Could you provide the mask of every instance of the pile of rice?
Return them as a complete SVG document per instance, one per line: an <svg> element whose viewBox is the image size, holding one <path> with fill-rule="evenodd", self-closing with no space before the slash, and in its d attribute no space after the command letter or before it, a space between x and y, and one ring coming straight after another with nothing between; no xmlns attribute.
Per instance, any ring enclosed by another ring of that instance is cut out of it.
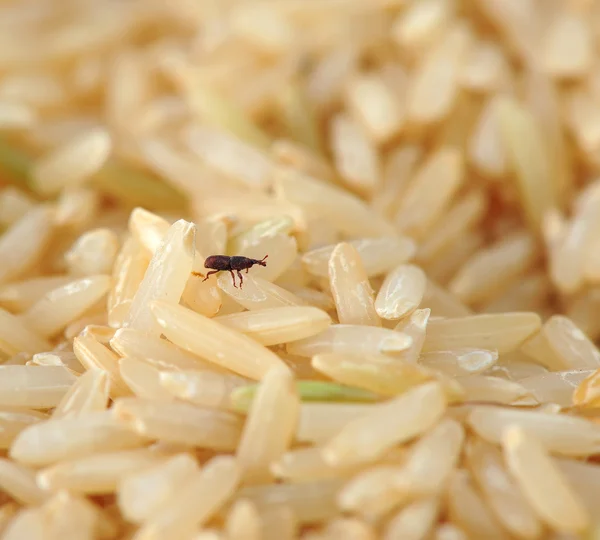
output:
<svg viewBox="0 0 600 540"><path fill-rule="evenodd" d="M584 0L9 0L0 3L0 538L4 540L327 540L600 539L600 533L600 312L600 1ZM205 258L217 254L269 259L234 281L227 271L203 280Z"/></svg>

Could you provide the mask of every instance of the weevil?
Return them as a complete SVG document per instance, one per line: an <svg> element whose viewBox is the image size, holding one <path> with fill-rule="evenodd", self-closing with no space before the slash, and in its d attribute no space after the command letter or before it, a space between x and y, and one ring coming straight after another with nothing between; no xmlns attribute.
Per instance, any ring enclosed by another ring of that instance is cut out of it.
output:
<svg viewBox="0 0 600 540"><path fill-rule="evenodd" d="M205 276L198 272L192 272L193 275L204 277L203 281L205 281L213 274L223 271L229 271L232 277L234 287L237 288L234 271L236 272L240 280L240 288L242 288L243 282L243 277L240 271L245 270L247 274L249 269L255 265L266 267L266 261L268 254L260 260L239 256L214 255L206 258L204 263L204 267L211 270Z"/></svg>

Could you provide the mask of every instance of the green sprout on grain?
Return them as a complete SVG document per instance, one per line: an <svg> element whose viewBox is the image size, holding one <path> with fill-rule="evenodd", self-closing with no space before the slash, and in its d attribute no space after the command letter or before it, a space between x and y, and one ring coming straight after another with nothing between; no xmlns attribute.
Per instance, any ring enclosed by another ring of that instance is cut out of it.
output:
<svg viewBox="0 0 600 540"><path fill-rule="evenodd" d="M373 403L381 400L381 397L374 393L369 391L326 381L316 381L305 380L296 382L296 389L301 400L307 402L354 402ZM258 383L246 386L240 387L234 390L231 395L231 404L233 409L238 412L245 413L247 412L254 398L258 388Z"/></svg>

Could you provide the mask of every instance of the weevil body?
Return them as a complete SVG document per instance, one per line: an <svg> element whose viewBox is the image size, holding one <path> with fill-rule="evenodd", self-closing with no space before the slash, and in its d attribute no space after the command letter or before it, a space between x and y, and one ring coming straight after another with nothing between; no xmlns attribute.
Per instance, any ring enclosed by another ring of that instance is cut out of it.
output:
<svg viewBox="0 0 600 540"><path fill-rule="evenodd" d="M211 270L205 276L197 272L192 273L204 278L203 281L205 281L213 274L223 271L230 271L233 281L233 285L237 288L234 271L236 272L240 280L240 289L243 284L243 277L240 271L245 270L247 274L249 269L255 265L266 267L267 254L262 260L255 259L239 256L213 255L206 258L204 267Z"/></svg>

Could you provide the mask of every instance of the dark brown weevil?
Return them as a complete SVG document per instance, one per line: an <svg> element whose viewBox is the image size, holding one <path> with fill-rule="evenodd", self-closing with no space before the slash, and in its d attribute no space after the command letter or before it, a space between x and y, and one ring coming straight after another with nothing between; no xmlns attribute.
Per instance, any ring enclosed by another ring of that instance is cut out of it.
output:
<svg viewBox="0 0 600 540"><path fill-rule="evenodd" d="M236 272L240 280L240 288L242 288L243 282L241 271L245 269L247 274L251 267L258 265L266 267L266 261L268 254L261 260L254 259L241 256L214 255L206 258L204 267L211 270L205 276L198 272L192 272L193 275L204 277L203 281L205 281L213 274L223 271L229 271L232 277L234 287L237 288L234 271Z"/></svg>

